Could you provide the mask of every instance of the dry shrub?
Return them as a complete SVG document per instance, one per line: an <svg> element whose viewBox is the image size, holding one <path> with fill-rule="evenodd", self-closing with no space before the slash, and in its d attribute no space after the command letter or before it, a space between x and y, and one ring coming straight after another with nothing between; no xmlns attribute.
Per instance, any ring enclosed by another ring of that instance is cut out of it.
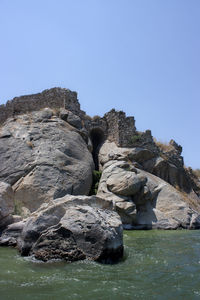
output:
<svg viewBox="0 0 200 300"><path fill-rule="evenodd" d="M96 115L94 116L93 116L92 120L95 121L100 119L101 117L97 115Z"/></svg>
<svg viewBox="0 0 200 300"><path fill-rule="evenodd" d="M87 114L83 117L87 120L92 121L92 118L88 115Z"/></svg>
<svg viewBox="0 0 200 300"><path fill-rule="evenodd" d="M53 108L52 111L53 111L53 115L58 116L60 115L60 112L61 108Z"/></svg>
<svg viewBox="0 0 200 300"><path fill-rule="evenodd" d="M198 177L200 177L200 169L197 169L193 170L193 173Z"/></svg>
<svg viewBox="0 0 200 300"><path fill-rule="evenodd" d="M173 146L166 142L159 141L154 138L154 141L157 146L162 150L160 151L167 152L173 150Z"/></svg>

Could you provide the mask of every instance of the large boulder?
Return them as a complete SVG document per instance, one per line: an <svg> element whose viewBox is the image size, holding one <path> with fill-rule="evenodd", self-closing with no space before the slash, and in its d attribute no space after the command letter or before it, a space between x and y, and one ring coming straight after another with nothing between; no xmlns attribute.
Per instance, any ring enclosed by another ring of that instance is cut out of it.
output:
<svg viewBox="0 0 200 300"><path fill-rule="evenodd" d="M52 259L64 259L67 261L72 261L85 259L89 259L102 262L114 262L119 260L123 254L123 243L122 224L119 216L114 210L113 203L96 197L78 196L67 195L65 197L51 201L47 204L43 204L39 209L30 216L24 224L22 222L10 225L1 238L1 244L7 245L16 243L22 255L32 255L36 258L45 261Z"/></svg>
<svg viewBox="0 0 200 300"><path fill-rule="evenodd" d="M6 226L11 223L13 218L12 215L14 212L14 193L11 186L7 183L3 182L0 182L0 230L1 230Z"/></svg>
<svg viewBox="0 0 200 300"><path fill-rule="evenodd" d="M22 212L24 207L31 212L39 208L42 203L47 202L51 199L55 199L63 196L67 194L82 195L88 195L92 181L92 172L94 165L91 153L87 150L87 145L77 129L55 115L53 111L49 109L43 109L43 110L23 115L19 115L16 119L9 119L0 130L0 180L4 181L12 185L15 194L14 198L18 211Z"/></svg>
<svg viewBox="0 0 200 300"><path fill-rule="evenodd" d="M135 168L132 164L125 161L120 161L112 160L105 163L97 194L100 197L115 202L117 211L120 215L125 228L134 228L138 229L145 228L170 229L185 228L191 229L196 228L200 228L200 205L197 201L192 203L186 194L181 193L172 186L160 178L142 170Z"/></svg>

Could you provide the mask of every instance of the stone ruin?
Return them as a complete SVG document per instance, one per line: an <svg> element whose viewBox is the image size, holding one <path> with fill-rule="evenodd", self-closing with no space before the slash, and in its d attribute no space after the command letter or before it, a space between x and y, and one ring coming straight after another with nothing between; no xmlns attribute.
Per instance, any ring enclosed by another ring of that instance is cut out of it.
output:
<svg viewBox="0 0 200 300"><path fill-rule="evenodd" d="M126 117L126 114L122 111L117 111L113 109L107 113L102 117L98 116L90 117L80 108L80 104L77 97L77 93L68 89L56 87L57 88L48 89L36 94L21 96L9 101L4 105L0 105L0 126L9 118L17 118L17 115L37 111L47 107L53 109L56 113L61 115L61 111L67 111L74 116L79 119L79 124L81 124L78 129L83 131L86 130L87 132L86 136L89 136L92 144L93 151L92 151L95 164L98 170L98 152L101 145L105 140L115 143L118 147L141 147L149 150L155 154L159 154L160 150L154 141L154 140L149 129L144 132L140 132L136 130L134 117ZM168 155L173 159L174 151ZM177 153L175 153L175 163L177 160ZM179 150L178 157L181 154ZM183 166L183 161L181 161L181 165Z"/></svg>
<svg viewBox="0 0 200 300"><path fill-rule="evenodd" d="M71 91L67 89L57 88L51 88L53 89L45 90L40 93L36 94L28 95L17 97L9 101L4 105L0 105L0 124L4 123L9 117L13 117L19 114L40 110L41 109L47 107L54 109L64 107L66 107L75 114L81 115L80 105L77 99L77 93Z"/></svg>
<svg viewBox="0 0 200 300"><path fill-rule="evenodd" d="M138 133L136 130L134 117L126 117L126 114L122 111L117 111L113 109L107 113L102 117L97 116L93 118L88 117L85 112L80 109L80 105L77 97L77 93L63 88L53 88L48 90L45 90L41 93L18 97L16 97L12 100L8 101L5 105L0 105L0 122L1 126L8 118L15 118L17 115L39 110L46 107L57 110L60 109L65 109L80 117L85 127L90 134L94 149L107 138L110 142L115 142L117 146L124 147L131 147L138 144L139 141L147 144L153 144L153 139L149 130L144 133Z"/></svg>

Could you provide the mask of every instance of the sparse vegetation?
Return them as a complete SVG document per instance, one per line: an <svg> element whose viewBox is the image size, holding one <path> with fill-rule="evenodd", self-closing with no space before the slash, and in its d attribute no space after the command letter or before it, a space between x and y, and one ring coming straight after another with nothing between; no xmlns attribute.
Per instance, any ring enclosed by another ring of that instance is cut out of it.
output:
<svg viewBox="0 0 200 300"><path fill-rule="evenodd" d="M55 109L51 109L53 110L53 114L56 116L59 116L60 114L61 108L53 108Z"/></svg>
<svg viewBox="0 0 200 300"><path fill-rule="evenodd" d="M17 215L21 215L22 213L22 204L17 201L15 201L14 204L14 214Z"/></svg>
<svg viewBox="0 0 200 300"><path fill-rule="evenodd" d="M97 115L96 115L94 116L93 116L92 120L95 121L100 119L101 117Z"/></svg>
<svg viewBox="0 0 200 300"><path fill-rule="evenodd" d="M92 121L92 119L89 115L85 114L84 119L85 117L85 121L86 120Z"/></svg>
<svg viewBox="0 0 200 300"><path fill-rule="evenodd" d="M135 134L137 135L134 135L130 138L129 143L131 145L140 141L141 140L141 136L139 134Z"/></svg>
<svg viewBox="0 0 200 300"><path fill-rule="evenodd" d="M90 196L92 195L96 195L97 193L98 188L100 179L102 174L102 172L100 171L94 170L93 173L93 180L91 189L89 194Z"/></svg>

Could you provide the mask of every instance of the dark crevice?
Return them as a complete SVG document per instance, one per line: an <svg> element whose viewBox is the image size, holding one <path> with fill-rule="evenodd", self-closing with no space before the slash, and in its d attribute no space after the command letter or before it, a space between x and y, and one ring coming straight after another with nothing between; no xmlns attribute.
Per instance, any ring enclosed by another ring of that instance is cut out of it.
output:
<svg viewBox="0 0 200 300"><path fill-rule="evenodd" d="M90 131L90 136L92 143L93 147L93 151L92 152L93 158L95 165L95 170L99 171L99 163L98 156L100 148L103 143L105 139L104 132L99 128L95 128Z"/></svg>

